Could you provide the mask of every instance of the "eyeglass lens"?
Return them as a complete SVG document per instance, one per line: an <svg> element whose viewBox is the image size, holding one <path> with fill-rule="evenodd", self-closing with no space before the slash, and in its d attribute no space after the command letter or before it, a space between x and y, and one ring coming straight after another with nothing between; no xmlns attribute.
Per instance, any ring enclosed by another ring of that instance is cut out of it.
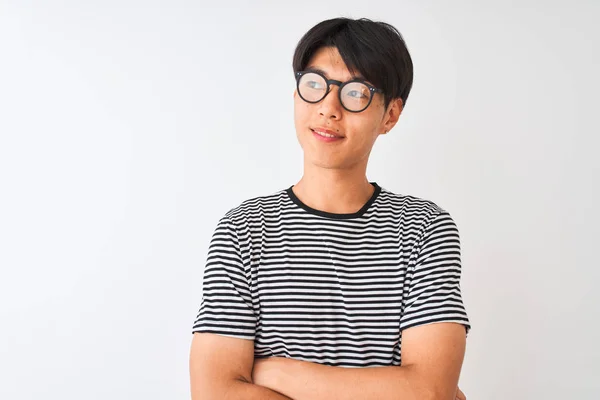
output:
<svg viewBox="0 0 600 400"><path fill-rule="evenodd" d="M343 106L352 111L360 111L366 108L369 103L371 94L369 88L364 83L358 82L352 82L343 86L342 91L340 95ZM298 86L300 96L308 102L317 102L324 98L327 93L327 82L321 75L310 72L301 76Z"/></svg>

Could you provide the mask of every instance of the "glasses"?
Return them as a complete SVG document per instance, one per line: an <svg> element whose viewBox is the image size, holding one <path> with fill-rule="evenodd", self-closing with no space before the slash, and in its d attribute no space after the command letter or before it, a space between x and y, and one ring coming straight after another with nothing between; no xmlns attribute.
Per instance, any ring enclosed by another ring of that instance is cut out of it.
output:
<svg viewBox="0 0 600 400"><path fill-rule="evenodd" d="M339 86L338 94L338 98L343 108L350 112L358 113L365 110L370 104L373 98L374 93L383 93L383 90L376 88L369 84L358 78L345 82L329 79L319 72L309 71L301 71L296 73L297 87L297 91L300 97L305 101L309 103L317 103L324 99L330 91L332 84Z"/></svg>

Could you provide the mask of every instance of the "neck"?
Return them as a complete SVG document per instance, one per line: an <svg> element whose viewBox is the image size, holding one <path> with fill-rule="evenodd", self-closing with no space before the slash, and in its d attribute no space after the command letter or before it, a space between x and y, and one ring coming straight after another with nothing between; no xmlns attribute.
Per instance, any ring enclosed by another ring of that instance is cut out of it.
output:
<svg viewBox="0 0 600 400"><path fill-rule="evenodd" d="M366 168L357 168L354 170L345 170L318 168L305 165L304 173L300 181L293 187L293 191L296 196L301 202L314 209L326 212L338 214L345 214L354 213L360 210L371 197L374 192L374 187L369 182L366 176Z"/></svg>

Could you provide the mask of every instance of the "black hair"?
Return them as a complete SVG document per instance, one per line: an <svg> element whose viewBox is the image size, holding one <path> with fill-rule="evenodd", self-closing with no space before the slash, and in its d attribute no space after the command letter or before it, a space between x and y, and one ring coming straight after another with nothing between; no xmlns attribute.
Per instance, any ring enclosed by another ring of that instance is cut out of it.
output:
<svg viewBox="0 0 600 400"><path fill-rule="evenodd" d="M365 18L355 19L341 17L323 21L314 26L300 39L295 50L293 58L293 67L294 73L304 70L314 54L322 47L336 47L351 74L359 72L364 78L375 86L383 90L386 109L392 99L401 98L404 107L413 83L413 66L411 58L403 38L399 31L390 24Z"/></svg>

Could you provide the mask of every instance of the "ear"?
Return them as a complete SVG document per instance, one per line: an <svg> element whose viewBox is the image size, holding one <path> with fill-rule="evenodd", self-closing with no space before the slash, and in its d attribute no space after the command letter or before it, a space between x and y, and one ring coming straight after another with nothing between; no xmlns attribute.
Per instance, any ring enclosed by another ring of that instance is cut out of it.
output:
<svg viewBox="0 0 600 400"><path fill-rule="evenodd" d="M385 113L384 118L383 131L386 133L390 131L395 125L398 121L403 109L403 103L402 99L398 98L392 100L389 105Z"/></svg>

